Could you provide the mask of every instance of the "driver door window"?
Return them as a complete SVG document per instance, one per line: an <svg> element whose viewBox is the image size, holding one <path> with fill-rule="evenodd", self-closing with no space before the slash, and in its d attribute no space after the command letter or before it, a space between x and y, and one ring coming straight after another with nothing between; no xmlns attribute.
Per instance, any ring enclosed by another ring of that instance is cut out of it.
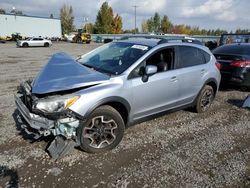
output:
<svg viewBox="0 0 250 188"><path fill-rule="evenodd" d="M153 65L157 66L157 73L168 71L174 69L175 56L174 49L175 48L166 48L168 49L164 49L157 52L152 55L144 61L132 71L130 76L129 77L129 78L133 78L140 77L144 74L144 70L147 65Z"/></svg>

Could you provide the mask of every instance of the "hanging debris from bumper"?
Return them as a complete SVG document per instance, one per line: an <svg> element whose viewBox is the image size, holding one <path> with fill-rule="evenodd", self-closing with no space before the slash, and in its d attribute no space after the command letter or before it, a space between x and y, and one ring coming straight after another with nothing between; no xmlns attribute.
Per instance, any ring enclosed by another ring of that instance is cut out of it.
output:
<svg viewBox="0 0 250 188"><path fill-rule="evenodd" d="M248 95L245 100L242 107L245 108L249 108L250 110L250 95Z"/></svg>
<svg viewBox="0 0 250 188"><path fill-rule="evenodd" d="M58 135L60 136L56 136L55 138L51 143L47 150L52 158L52 159L57 160L63 157L73 149L77 144L72 140L66 139L65 137Z"/></svg>

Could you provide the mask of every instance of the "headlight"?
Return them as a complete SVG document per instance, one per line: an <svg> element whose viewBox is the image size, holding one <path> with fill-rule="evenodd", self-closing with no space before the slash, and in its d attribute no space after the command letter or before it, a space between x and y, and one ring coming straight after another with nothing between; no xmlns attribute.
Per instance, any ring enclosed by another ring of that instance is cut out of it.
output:
<svg viewBox="0 0 250 188"><path fill-rule="evenodd" d="M79 98L79 96L73 96L75 97L67 98L62 98L51 100L43 100L39 101L35 104L35 108L45 112L60 112L68 108L74 104Z"/></svg>

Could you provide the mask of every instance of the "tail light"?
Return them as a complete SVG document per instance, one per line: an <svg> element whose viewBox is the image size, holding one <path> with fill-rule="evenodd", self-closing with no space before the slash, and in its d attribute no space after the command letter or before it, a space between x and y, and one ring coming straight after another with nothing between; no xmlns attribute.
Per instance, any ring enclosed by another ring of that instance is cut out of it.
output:
<svg viewBox="0 0 250 188"><path fill-rule="evenodd" d="M219 71L221 69L222 65L220 63L216 62L216 64L215 64Z"/></svg>
<svg viewBox="0 0 250 188"><path fill-rule="evenodd" d="M230 65L230 66L237 67L250 67L250 60L235 60L237 61L233 61Z"/></svg>

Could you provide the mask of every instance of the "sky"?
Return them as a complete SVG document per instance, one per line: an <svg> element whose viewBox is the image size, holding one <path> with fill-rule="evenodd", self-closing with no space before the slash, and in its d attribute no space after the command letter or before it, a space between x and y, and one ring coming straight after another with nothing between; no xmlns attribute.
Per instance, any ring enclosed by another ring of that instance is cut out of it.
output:
<svg viewBox="0 0 250 188"><path fill-rule="evenodd" d="M221 28L230 31L239 28L246 29L250 29L250 18L249 14L250 6L250 0L106 0L113 9L113 12L122 16L124 29L130 29L134 28L135 21L134 20L134 6L137 5L137 27L141 29L141 22L150 18L156 12L160 13L160 16L167 15L173 24L184 24L194 26L199 26L200 28L211 29ZM48 17L52 12L55 18L60 16L60 8L64 5L62 4L72 5L75 19L75 25L79 28L84 22L84 18L88 18L88 21L94 23L99 9L104 0L0 0L0 8L4 9L8 12L12 10L13 7L27 15Z"/></svg>

